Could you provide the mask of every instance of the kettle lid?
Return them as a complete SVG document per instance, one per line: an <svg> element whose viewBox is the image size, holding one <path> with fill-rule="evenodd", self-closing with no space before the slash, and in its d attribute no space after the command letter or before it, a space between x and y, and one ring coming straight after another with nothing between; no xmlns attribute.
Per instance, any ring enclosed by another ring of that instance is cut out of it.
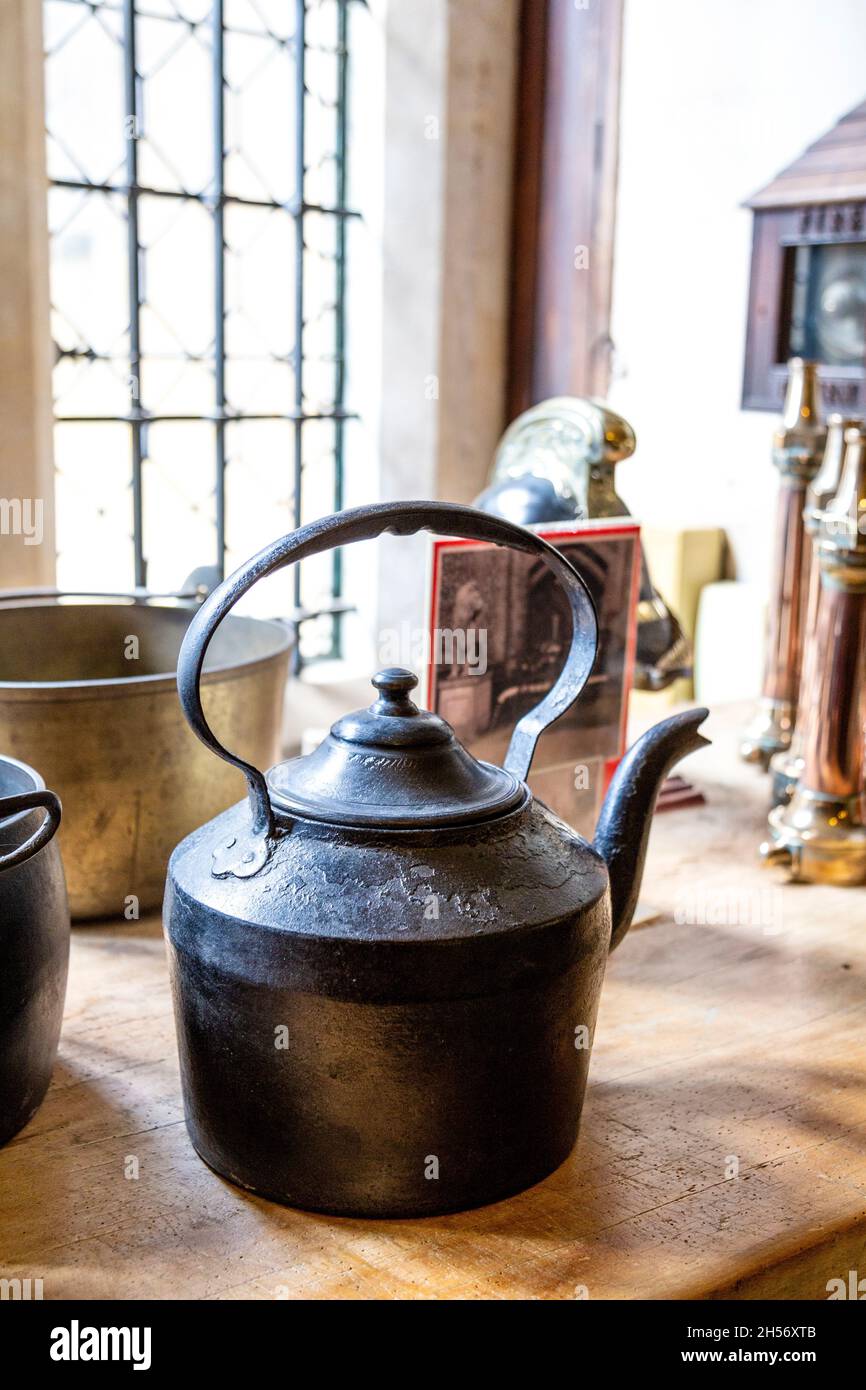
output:
<svg viewBox="0 0 866 1390"><path fill-rule="evenodd" d="M438 715L418 708L408 695L418 682L413 672L400 668L387 668L372 678L379 697L367 708L342 717L313 753L279 763L266 776L271 803L277 809L311 819L351 826L408 829L466 824L486 820L518 805L527 793L520 779L501 768L476 759L460 743L450 725Z"/></svg>

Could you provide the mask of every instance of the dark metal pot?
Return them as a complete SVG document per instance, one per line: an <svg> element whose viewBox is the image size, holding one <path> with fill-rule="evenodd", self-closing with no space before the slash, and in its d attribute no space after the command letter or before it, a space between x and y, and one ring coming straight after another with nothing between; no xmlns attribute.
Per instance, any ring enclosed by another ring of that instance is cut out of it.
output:
<svg viewBox="0 0 866 1390"><path fill-rule="evenodd" d="M198 1154L230 1180L282 1202L336 1213L393 1216L430 1214L487 1203L541 1179L564 1160L575 1143L606 956L631 921L656 789L673 760L705 741L695 732L706 711L675 717L648 734L619 767L592 847L533 798L525 782L539 733L570 707L590 673L596 649L596 616L583 582L556 549L518 525L446 503L389 503L343 513L302 528L254 557L209 597L191 624L180 653L178 684L187 719L205 744L245 773L250 797L182 841L170 862L164 909L187 1121ZM552 690L515 728L504 769L477 761L460 745L448 723L412 704L413 673L389 669L374 679L379 695L370 708L342 718L315 753L276 766L267 777L222 748L204 719L198 685L207 646L224 615L253 582L292 561L387 531L409 534L421 529L514 547L543 557L568 592L574 624L569 660Z"/></svg>
<svg viewBox="0 0 866 1390"><path fill-rule="evenodd" d="M61 817L60 802L35 770L16 760L0 756L0 1145L6 1142L26 1124L38 1108L47 1090L56 1056L66 989L70 926L64 873L55 836Z"/></svg>

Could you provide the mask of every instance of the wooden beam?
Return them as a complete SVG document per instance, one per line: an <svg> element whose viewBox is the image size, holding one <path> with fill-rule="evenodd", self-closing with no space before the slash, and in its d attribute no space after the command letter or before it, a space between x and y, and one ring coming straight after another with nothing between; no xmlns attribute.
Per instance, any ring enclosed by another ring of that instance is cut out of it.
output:
<svg viewBox="0 0 866 1390"><path fill-rule="evenodd" d="M508 402L511 418L532 403L555 394L606 395L610 373L610 315L618 149L618 124L623 0L596 0L581 7L572 0L523 0L514 185L513 256Z"/></svg>

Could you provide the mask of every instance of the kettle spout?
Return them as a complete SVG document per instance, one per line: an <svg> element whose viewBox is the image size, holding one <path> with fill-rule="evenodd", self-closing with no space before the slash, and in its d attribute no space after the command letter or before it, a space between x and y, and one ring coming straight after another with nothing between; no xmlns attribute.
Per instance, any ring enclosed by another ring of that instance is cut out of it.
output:
<svg viewBox="0 0 866 1390"><path fill-rule="evenodd" d="M611 950L621 941L631 923L640 887L653 810L659 788L672 766L686 755L710 743L697 730L708 714L707 709L698 708L671 717L652 727L628 750L619 765L606 795L595 833L594 846L607 863L610 880L612 920Z"/></svg>

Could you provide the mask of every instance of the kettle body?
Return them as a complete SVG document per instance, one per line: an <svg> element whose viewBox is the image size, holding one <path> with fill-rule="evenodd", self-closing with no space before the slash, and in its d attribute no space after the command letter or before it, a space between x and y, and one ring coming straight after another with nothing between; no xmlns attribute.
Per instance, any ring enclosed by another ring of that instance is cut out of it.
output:
<svg viewBox="0 0 866 1390"><path fill-rule="evenodd" d="M393 503L347 512L306 527L263 551L211 595L187 632L177 678L187 717L202 740L245 772L250 797L186 838L169 863L164 911L187 1126L197 1152L216 1172L264 1196L300 1207L347 1215L420 1217L475 1206L517 1192L546 1176L567 1157L577 1136L606 958L630 916L655 788L670 762L699 743L694 720L653 738L637 763L627 758L600 844L593 847L534 797L525 782L536 740L547 723L567 709L587 678L595 657L596 625L589 594L568 561L534 534L501 519L445 503ZM518 723L503 769L473 759L443 720L414 706L414 674L396 668L378 673L373 705L339 720L318 750L262 773L226 753L205 722L197 687L207 642L226 611L254 580L296 557L388 530L407 533L423 527L540 552L568 590L574 627L568 660L552 691ZM606 859L608 849L617 867L614 893Z"/></svg>
<svg viewBox="0 0 866 1390"><path fill-rule="evenodd" d="M166 916L188 1126L195 1148L211 1167L254 1191L292 1205L339 1213L390 1216L430 1214L478 1205L527 1187L560 1165L575 1142L610 934L607 871L599 855L535 800L470 831L406 832L398 838L296 820L267 865L254 879L215 879L205 872L214 832L231 839L248 813L241 804L180 845L169 867Z"/></svg>
<svg viewBox="0 0 866 1390"><path fill-rule="evenodd" d="M0 1145L8 1141L27 1123L38 1108L48 1088L57 1051L66 987L70 933L70 921L64 874L55 833L60 821L60 804L55 794L47 790L39 773L16 759L0 757Z"/></svg>

